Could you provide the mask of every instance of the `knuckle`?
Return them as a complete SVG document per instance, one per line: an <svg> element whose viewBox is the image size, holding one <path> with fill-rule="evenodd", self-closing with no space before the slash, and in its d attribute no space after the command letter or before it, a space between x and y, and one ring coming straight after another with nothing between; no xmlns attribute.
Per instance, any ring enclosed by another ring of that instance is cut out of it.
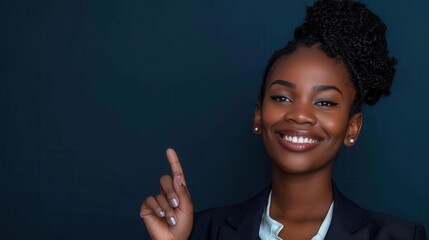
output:
<svg viewBox="0 0 429 240"><path fill-rule="evenodd" d="M160 184L162 188L166 188L170 186L172 186L172 179L169 175L165 175L161 177L160 180Z"/></svg>
<svg viewBox="0 0 429 240"><path fill-rule="evenodd" d="M168 175L163 175L162 177L161 175L160 182L162 182L166 181L171 180L171 177Z"/></svg>
<svg viewBox="0 0 429 240"><path fill-rule="evenodd" d="M174 210L170 209L168 210L164 210L166 218L173 217L175 217L175 213Z"/></svg>
<svg viewBox="0 0 429 240"><path fill-rule="evenodd" d="M153 211L153 204L155 200L154 199L152 196L148 196L143 202L140 209L140 217L143 218L148 215Z"/></svg>
<svg viewBox="0 0 429 240"><path fill-rule="evenodd" d="M173 176L177 177L178 176L183 176L184 175L182 171L173 171Z"/></svg>
<svg viewBox="0 0 429 240"><path fill-rule="evenodd" d="M165 193L166 197L169 198L176 197L177 195L174 189L173 188L169 188Z"/></svg>
<svg viewBox="0 0 429 240"><path fill-rule="evenodd" d="M141 209L139 214L140 218L144 219L148 214L146 210L145 209Z"/></svg>
<svg viewBox="0 0 429 240"><path fill-rule="evenodd" d="M170 187L163 187L162 190L163 195L168 196L170 196L172 193L173 189Z"/></svg>
<svg viewBox="0 0 429 240"><path fill-rule="evenodd" d="M164 210L168 209L169 207L170 209L167 198L165 195L160 194L156 196L156 199L159 204L160 207Z"/></svg>
<svg viewBox="0 0 429 240"><path fill-rule="evenodd" d="M154 201L154 197L152 196L150 196L146 198L143 203L144 206L148 206L152 205L153 201Z"/></svg>
<svg viewBox="0 0 429 240"><path fill-rule="evenodd" d="M165 202L166 201L166 197L162 194L158 194L156 197L156 201L159 203Z"/></svg>

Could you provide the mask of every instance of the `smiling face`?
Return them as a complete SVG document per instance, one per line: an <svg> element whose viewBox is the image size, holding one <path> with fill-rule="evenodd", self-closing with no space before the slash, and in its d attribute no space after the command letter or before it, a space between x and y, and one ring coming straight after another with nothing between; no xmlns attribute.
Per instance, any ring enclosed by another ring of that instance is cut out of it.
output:
<svg viewBox="0 0 429 240"><path fill-rule="evenodd" d="M323 53L316 45L312 47L298 47L292 54L279 58L273 65L267 77L263 102L257 104L254 121L254 126L260 129L257 134L262 135L263 141L267 151L271 158L275 167L285 173L298 174L309 173L323 169L331 170L334 159L343 143L351 147L350 138L356 139L359 133L361 122L361 114L357 113L350 117L350 110L355 94L344 65Z"/></svg>

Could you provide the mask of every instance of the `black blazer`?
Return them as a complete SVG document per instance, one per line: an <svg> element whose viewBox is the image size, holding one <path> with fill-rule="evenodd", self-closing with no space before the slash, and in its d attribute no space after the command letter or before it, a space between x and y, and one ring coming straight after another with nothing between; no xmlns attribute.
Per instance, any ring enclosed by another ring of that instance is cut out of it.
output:
<svg viewBox="0 0 429 240"><path fill-rule="evenodd" d="M340 192L334 185L334 206L332 220L325 239L328 240L353 239L357 240L372 239L386 240L395 239L402 240L411 239L426 240L425 229L421 224L417 224L391 216L367 210L360 207L344 196ZM264 208L267 203L271 185L262 192L248 200L242 203L230 206L219 208L214 208L195 214L195 218L192 232L189 239L202 240L221 239L242 240L259 239L259 229Z"/></svg>

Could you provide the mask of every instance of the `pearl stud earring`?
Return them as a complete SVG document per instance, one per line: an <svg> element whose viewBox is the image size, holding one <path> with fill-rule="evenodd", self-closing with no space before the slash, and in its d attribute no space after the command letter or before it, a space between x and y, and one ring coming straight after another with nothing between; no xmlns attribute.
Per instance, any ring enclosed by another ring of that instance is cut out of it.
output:
<svg viewBox="0 0 429 240"><path fill-rule="evenodd" d="M350 144L354 144L355 143L355 139L351 138L350 137L349 142Z"/></svg>
<svg viewBox="0 0 429 240"><path fill-rule="evenodd" d="M255 133L259 132L259 128L258 127L254 127L254 131Z"/></svg>

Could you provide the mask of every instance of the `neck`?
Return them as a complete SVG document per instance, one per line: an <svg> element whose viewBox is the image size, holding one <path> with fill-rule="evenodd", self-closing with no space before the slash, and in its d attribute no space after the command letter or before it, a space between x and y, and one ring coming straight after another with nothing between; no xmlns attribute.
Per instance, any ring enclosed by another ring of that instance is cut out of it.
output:
<svg viewBox="0 0 429 240"><path fill-rule="evenodd" d="M275 218L280 219L285 219L289 221L300 221L310 219L315 219L324 218L333 200L333 191L331 175L332 173L332 166L327 166L327 168L323 170L305 174L290 174L286 173L275 166L273 166L273 174L272 191L270 215Z"/></svg>

